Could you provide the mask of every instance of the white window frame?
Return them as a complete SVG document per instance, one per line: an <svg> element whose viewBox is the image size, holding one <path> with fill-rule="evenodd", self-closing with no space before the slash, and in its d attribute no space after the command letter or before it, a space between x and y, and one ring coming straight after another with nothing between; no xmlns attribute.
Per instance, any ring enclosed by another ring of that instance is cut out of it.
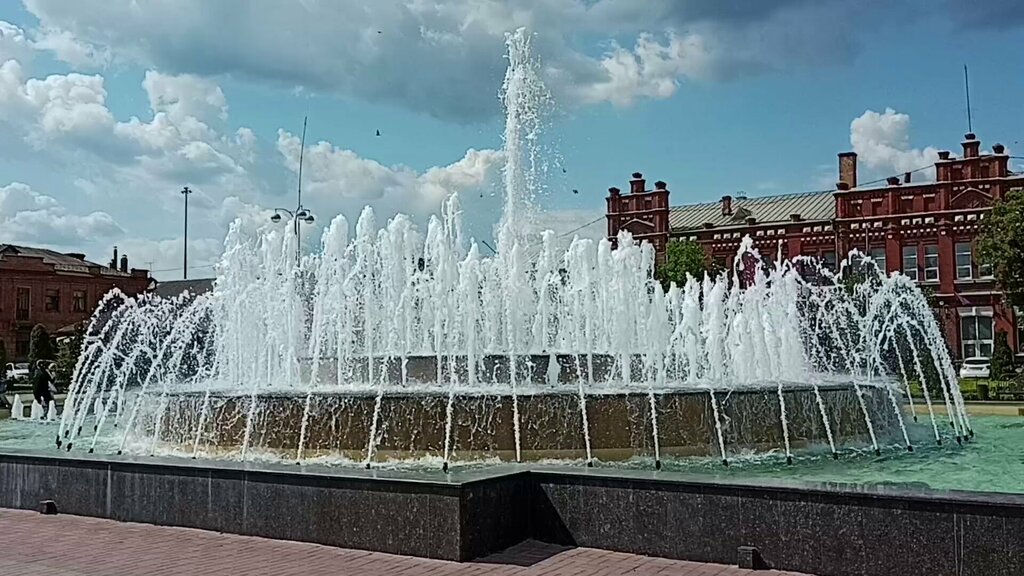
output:
<svg viewBox="0 0 1024 576"><path fill-rule="evenodd" d="M918 245L902 246L902 266L903 274L915 282L919 280L918 257Z"/></svg>
<svg viewBox="0 0 1024 576"><path fill-rule="evenodd" d="M939 248L937 244L928 244L923 246L924 256L924 281L929 282L936 282L940 280L939 273Z"/></svg>
<svg viewBox="0 0 1024 576"><path fill-rule="evenodd" d="M995 329L992 309L987 307L976 307L959 309L959 326L962 358L979 357L991 357L994 345L994 333ZM974 321L974 338L967 339L964 328L964 321ZM988 338L982 338L978 319L985 319L989 327ZM970 347L972 353L967 353Z"/></svg>
<svg viewBox="0 0 1024 576"><path fill-rule="evenodd" d="M969 280L973 279L973 254L971 242L955 242L956 280Z"/></svg>

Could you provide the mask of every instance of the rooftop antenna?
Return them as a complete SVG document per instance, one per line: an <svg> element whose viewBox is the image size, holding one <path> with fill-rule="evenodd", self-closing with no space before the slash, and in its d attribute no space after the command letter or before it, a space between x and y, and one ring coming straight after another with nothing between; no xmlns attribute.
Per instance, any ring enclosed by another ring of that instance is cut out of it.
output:
<svg viewBox="0 0 1024 576"><path fill-rule="evenodd" d="M965 89L967 112L968 132L973 133L971 110L970 96L969 83L968 68L966 64L964 66L964 75Z"/></svg>

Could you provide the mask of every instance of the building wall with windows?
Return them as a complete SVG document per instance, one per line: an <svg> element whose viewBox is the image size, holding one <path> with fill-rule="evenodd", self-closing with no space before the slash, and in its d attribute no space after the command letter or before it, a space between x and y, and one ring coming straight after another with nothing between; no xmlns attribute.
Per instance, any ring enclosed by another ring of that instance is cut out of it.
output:
<svg viewBox="0 0 1024 576"><path fill-rule="evenodd" d="M46 249L0 244L0 336L12 361L23 361L27 359L31 330L37 324L43 324L51 334L60 329L88 319L98 303L107 292L116 287L130 296L146 291L152 281L147 270L129 269L127 256L118 257L116 247L110 264L102 265L87 261L82 254L66 254Z"/></svg>
<svg viewBox="0 0 1024 576"><path fill-rule="evenodd" d="M1012 189L1024 189L1024 175L1012 172L1004 146L995 144L990 153L981 153L981 142L972 134L966 134L960 158L942 150L934 165L885 179L885 185L858 185L856 153L839 153L839 180L835 190L752 198L731 194L716 202L647 209L641 204L627 216L608 210L608 233L611 238L621 229L642 230L638 222L646 222L641 238L690 239L702 244L711 259L730 267L743 237L749 236L763 256L790 258L801 256L817 258L834 270L839 260L855 249L872 257L887 272L900 272L915 280L931 297L955 357L990 356L996 330L1006 332L1013 351L1024 354L1024 336L1016 321L1018 315L1004 304L991 270L977 261L977 238L993 201L1002 198ZM622 204L629 197L614 191L608 202ZM667 224L660 227L655 214L667 213ZM668 188L664 185L664 204L668 205Z"/></svg>

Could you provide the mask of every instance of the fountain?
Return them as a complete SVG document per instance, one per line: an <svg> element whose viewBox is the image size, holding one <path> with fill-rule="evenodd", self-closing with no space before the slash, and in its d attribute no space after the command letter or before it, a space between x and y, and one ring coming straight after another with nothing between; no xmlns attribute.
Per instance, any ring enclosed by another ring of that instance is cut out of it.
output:
<svg viewBox="0 0 1024 576"><path fill-rule="evenodd" d="M935 440L968 438L971 429L942 335L921 292L903 275L885 276L856 253L834 274L809 259L764 259L746 238L734 269L715 277L693 278L665 289L653 279L654 249L622 233L614 250L609 242L575 238L562 250L554 233L530 234L531 192L540 184L538 139L547 97L530 51L530 36L521 30L508 36L509 64L502 94L506 112L503 214L497 229L498 254L484 258L476 242L464 236L458 197L449 197L422 233L402 214L379 226L371 208L364 209L353 230L341 215L325 227L319 252L296 261L295 237L266 223L238 220L230 227L213 292L167 299L108 294L92 319L60 422L56 442L69 450L84 442L92 452L101 433L116 428L121 451L242 459L271 457L291 461L342 459L368 467L383 460L425 460L447 469L451 461L573 459L587 463L649 456L657 468L665 457L711 454L726 463L738 452L778 450L791 462L794 450L810 445L826 446L835 458L845 445L869 445L875 452L895 442L913 450L900 402L912 379L922 383ZM931 406L940 397L950 418L948 433ZM94 415L92 433L82 431L90 410Z"/></svg>

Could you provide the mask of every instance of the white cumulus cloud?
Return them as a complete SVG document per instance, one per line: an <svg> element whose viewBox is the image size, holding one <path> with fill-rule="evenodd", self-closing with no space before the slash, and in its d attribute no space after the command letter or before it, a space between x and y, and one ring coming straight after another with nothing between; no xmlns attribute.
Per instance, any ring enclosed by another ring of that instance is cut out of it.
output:
<svg viewBox="0 0 1024 576"><path fill-rule="evenodd" d="M75 247L119 236L123 231L110 215L99 210L86 214L72 214L52 196L39 193L26 184L14 182L0 188L0 241L15 244L41 245L62 248Z"/></svg>
<svg viewBox="0 0 1024 576"><path fill-rule="evenodd" d="M926 168L923 173L926 178L934 179L934 170L931 166L938 159L938 149L933 147L917 148L912 147L910 141L910 116L887 107L883 113L868 110L851 122L850 129L850 141L854 152L858 153L858 160L867 167L882 175L895 174Z"/></svg>

